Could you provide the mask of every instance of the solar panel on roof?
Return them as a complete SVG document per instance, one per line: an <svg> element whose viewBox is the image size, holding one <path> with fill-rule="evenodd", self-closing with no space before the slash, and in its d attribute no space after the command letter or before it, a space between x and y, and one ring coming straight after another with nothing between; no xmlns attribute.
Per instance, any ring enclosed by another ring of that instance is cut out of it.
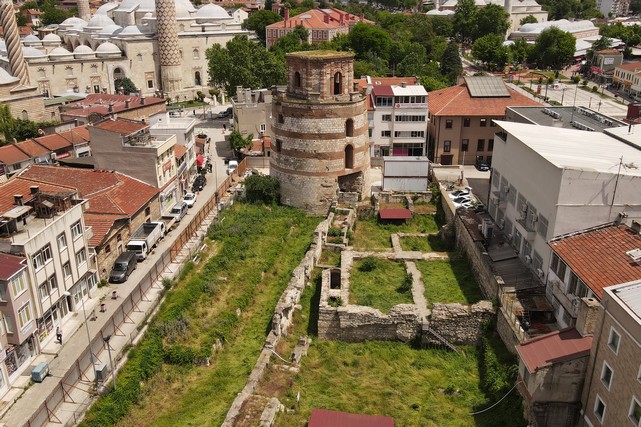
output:
<svg viewBox="0 0 641 427"><path fill-rule="evenodd" d="M488 76L480 76L476 77L466 77L465 80L471 97L510 97L510 94L504 82L500 77Z"/></svg>

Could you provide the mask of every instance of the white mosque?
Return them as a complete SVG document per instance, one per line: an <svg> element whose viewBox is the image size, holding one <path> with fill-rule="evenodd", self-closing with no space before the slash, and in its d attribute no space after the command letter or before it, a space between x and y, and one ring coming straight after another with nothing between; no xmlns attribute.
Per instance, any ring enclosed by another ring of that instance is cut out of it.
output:
<svg viewBox="0 0 641 427"><path fill-rule="evenodd" d="M31 35L21 40L22 53L8 48L10 37L5 28L7 43L0 41L0 66L17 78L15 62L26 62L27 82L30 87L37 87L38 93L46 97L60 96L72 92L99 93L117 93L120 89L119 80L125 77L131 79L143 96L162 96L180 100L193 98L199 90L207 94L208 84L206 49L217 43L223 45L237 35L244 34L251 36L251 32L242 29L241 25L247 14L239 9L231 15L223 8L214 4L207 4L197 9L187 0L124 0L119 3L113 2L102 5L92 17L89 13L88 0L78 0L79 17L69 18L41 38Z"/></svg>

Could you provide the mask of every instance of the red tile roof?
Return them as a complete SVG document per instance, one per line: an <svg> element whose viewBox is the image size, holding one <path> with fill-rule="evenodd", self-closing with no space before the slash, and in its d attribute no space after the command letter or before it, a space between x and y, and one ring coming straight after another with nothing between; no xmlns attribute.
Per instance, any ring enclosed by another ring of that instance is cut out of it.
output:
<svg viewBox="0 0 641 427"><path fill-rule="evenodd" d="M179 159L184 156L184 155L187 151L187 148L184 146L179 144L175 144L174 147L175 158L178 159Z"/></svg>
<svg viewBox="0 0 641 427"><path fill-rule="evenodd" d="M548 243L551 247L568 266L600 299L603 293L603 288L635 280L641 279L641 265L634 262L625 252L641 248L641 236L625 225L617 225L609 224L607 225L593 228L577 233L556 238Z"/></svg>
<svg viewBox="0 0 641 427"><path fill-rule="evenodd" d="M146 123L129 120L119 118L117 119L108 119L101 122L93 126L97 128L113 132L119 133L124 136L130 135L150 126Z"/></svg>
<svg viewBox="0 0 641 427"><path fill-rule="evenodd" d="M105 115L126 111L148 106L166 104L165 98L147 97L144 98L144 104L141 103L142 97L126 95L102 94L89 94L85 99L69 103L65 107L61 115L80 117L87 117L93 113L98 113ZM112 111L109 111L110 104L112 107ZM129 100L129 106L126 105Z"/></svg>
<svg viewBox="0 0 641 427"><path fill-rule="evenodd" d="M428 106L430 114L441 116L504 116L506 108L512 106L541 106L541 104L508 87L510 97L482 97L475 98L470 96L466 83L460 85L439 90L428 93Z"/></svg>
<svg viewBox="0 0 641 427"><path fill-rule="evenodd" d="M26 265L23 263L27 260L24 258L15 256L3 253L0 253L0 280L7 281L17 273L26 268Z"/></svg>
<svg viewBox="0 0 641 427"><path fill-rule="evenodd" d="M157 188L123 174L116 172L88 169L33 165L21 174L21 178L27 179L38 182L68 186L76 189L82 198L91 200L86 212L105 214L133 215L150 202L159 192Z"/></svg>
<svg viewBox="0 0 641 427"><path fill-rule="evenodd" d="M412 213L408 209L402 208L396 209L382 209L378 212L381 219L412 219Z"/></svg>
<svg viewBox="0 0 641 427"><path fill-rule="evenodd" d="M88 245L91 247L95 247L101 244L109 234L117 221L129 218L125 215L112 215L89 213L84 213L85 225L92 227L92 236L88 241Z"/></svg>
<svg viewBox="0 0 641 427"><path fill-rule="evenodd" d="M377 86L373 87L372 92L373 96L393 96L394 94L392 87L388 85Z"/></svg>
<svg viewBox="0 0 641 427"><path fill-rule="evenodd" d="M320 409L312 409L310 420L308 426L311 427L394 427L394 420L392 417L357 414L353 414L345 412Z"/></svg>
<svg viewBox="0 0 641 427"><path fill-rule="evenodd" d="M10 144L0 147L0 163L10 165L31 159L28 155L17 147L16 144Z"/></svg>
<svg viewBox="0 0 641 427"><path fill-rule="evenodd" d="M12 209L16 206L14 203L14 195L23 195L23 203L26 203L31 200L30 189L31 186L38 185L41 191L46 192L66 192L76 193L74 189L60 185L53 185L41 183L35 183L32 181L20 178L10 178L7 182L0 184L0 215Z"/></svg>
<svg viewBox="0 0 641 427"><path fill-rule="evenodd" d="M615 67L615 69L620 69L633 72L641 70L641 61L637 61L635 62L622 64Z"/></svg>
<svg viewBox="0 0 641 427"><path fill-rule="evenodd" d="M57 133L40 137L33 139L40 145L45 147L51 151L55 151L65 149L72 149L73 147L71 143L63 137Z"/></svg>
<svg viewBox="0 0 641 427"><path fill-rule="evenodd" d="M85 124L84 126L80 126L64 132L60 132L59 135L60 135L69 141L74 145L84 144L90 141L90 137L88 128Z"/></svg>
<svg viewBox="0 0 641 427"><path fill-rule="evenodd" d="M322 9L318 8L307 11L283 21L276 22L267 26L266 29L289 28L294 28L299 25L309 29L328 29L344 27L348 27L358 22L373 24L373 22L348 13L331 7ZM341 15L343 18L343 22L341 25ZM325 22L326 18L328 22Z"/></svg>
<svg viewBox="0 0 641 427"><path fill-rule="evenodd" d="M570 328L559 331L555 331L532 339L524 342L516 347L517 352L530 373L534 373L539 369L557 362L575 359L589 355L592 344L592 336L582 337L575 328Z"/></svg>

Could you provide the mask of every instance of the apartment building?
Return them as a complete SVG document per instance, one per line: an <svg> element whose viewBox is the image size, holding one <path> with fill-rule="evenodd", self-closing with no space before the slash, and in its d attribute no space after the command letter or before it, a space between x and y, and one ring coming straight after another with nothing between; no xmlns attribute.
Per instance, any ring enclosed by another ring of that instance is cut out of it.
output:
<svg viewBox="0 0 641 427"><path fill-rule="evenodd" d="M369 135L371 143L370 153L371 157L398 156L424 156L426 148L427 122L427 93L422 85L419 85L416 77L402 78L389 78L367 77Z"/></svg>
<svg viewBox="0 0 641 427"><path fill-rule="evenodd" d="M263 89L253 90L247 88L237 87L236 93L236 97L231 99L233 110L233 122L234 128L244 136L252 135L256 138L263 136L272 136L271 122L272 110L272 94L270 89Z"/></svg>
<svg viewBox="0 0 641 427"><path fill-rule="evenodd" d="M94 168L102 170L114 170L142 181L159 189L160 208L162 213L166 213L170 211L174 204L183 198L177 178L177 168L174 148L177 139L175 135L161 134L151 135L149 124L123 119L108 119L88 127L92 144L91 148L94 161Z"/></svg>
<svg viewBox="0 0 641 427"><path fill-rule="evenodd" d="M0 252L24 258L24 281L20 279L10 295L18 300L11 305L19 306L16 318L10 311L3 311L8 340L16 347L15 365L7 366L10 378L38 352L39 348L51 340L56 327L62 325L96 286L97 280L95 261L89 254L87 242L92 237L92 230L85 225L83 215L84 202L74 188L49 184L38 184L19 178L13 178L0 185ZM29 302L22 305L24 296L25 289L29 290Z"/></svg>
<svg viewBox="0 0 641 427"><path fill-rule="evenodd" d="M493 158L495 126L493 120L501 119L505 116L507 106L540 106L541 104L507 87L500 77L465 77L465 83L429 93L429 105L428 146L427 155L431 161L444 165L461 164L474 164L477 158L487 161L488 164L492 164Z"/></svg>
<svg viewBox="0 0 641 427"><path fill-rule="evenodd" d="M613 84L619 89L632 96L636 95L641 92L641 61L634 62L623 64L615 67L612 79Z"/></svg>
<svg viewBox="0 0 641 427"><path fill-rule="evenodd" d="M628 15L631 1L629 0L597 0L597 8L605 17L612 16L610 17L626 16Z"/></svg>
<svg viewBox="0 0 641 427"><path fill-rule="evenodd" d="M641 164L641 151L629 144L607 134L603 133L498 121L493 163L488 211L518 255L544 282L551 264L552 250L547 242L554 237L614 221L622 213L632 218L641 216L641 200L638 196L638 189L641 185L641 171L624 165Z"/></svg>
<svg viewBox="0 0 641 427"><path fill-rule="evenodd" d="M603 311L594 334L590 360L582 396L582 418L578 425L582 427L613 426L639 426L641 422L641 308L641 281L635 281L605 288L603 294Z"/></svg>

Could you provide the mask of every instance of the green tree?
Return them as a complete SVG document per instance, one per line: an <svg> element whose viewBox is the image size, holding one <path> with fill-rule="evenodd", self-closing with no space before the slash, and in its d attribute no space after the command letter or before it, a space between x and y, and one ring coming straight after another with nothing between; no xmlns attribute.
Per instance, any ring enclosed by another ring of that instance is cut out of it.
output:
<svg viewBox="0 0 641 427"><path fill-rule="evenodd" d="M482 62L491 70L502 70L509 61L509 51L503 44L503 37L497 34L489 34L478 39L473 43L472 50L472 54L474 58Z"/></svg>
<svg viewBox="0 0 641 427"><path fill-rule="evenodd" d="M514 41L514 43L509 46L511 60L513 64L524 64L531 55L532 47L525 39L521 38Z"/></svg>
<svg viewBox="0 0 641 427"><path fill-rule="evenodd" d="M448 44L442 56L440 63L440 71L443 76L445 76L450 83L455 83L457 79L463 72L463 68L459 52L459 45L453 40L448 43Z"/></svg>
<svg viewBox="0 0 641 427"><path fill-rule="evenodd" d="M504 37L510 27L509 16L503 7L496 4L490 4L478 10L475 17L475 40L489 34L497 34Z"/></svg>
<svg viewBox="0 0 641 427"><path fill-rule="evenodd" d="M127 77L123 77L125 78L120 79L119 84L123 94L127 95L138 92L138 90L133 82Z"/></svg>
<svg viewBox="0 0 641 427"><path fill-rule="evenodd" d="M34 138L39 136L38 131L39 127L39 123L34 122L30 120L19 119L15 119L13 127L13 137L18 141L22 141L26 140L30 138Z"/></svg>
<svg viewBox="0 0 641 427"><path fill-rule="evenodd" d="M287 53L305 50L315 49L317 47L311 45L307 42L309 37L309 31L301 25L297 25L294 30L283 36L278 39L271 49L275 53L279 54L284 62L285 54Z"/></svg>
<svg viewBox="0 0 641 427"><path fill-rule="evenodd" d="M277 204L280 200L280 182L274 177L263 175L255 175L253 174L246 178L244 182L245 186L246 201L254 203Z"/></svg>
<svg viewBox="0 0 641 427"><path fill-rule="evenodd" d="M237 158L239 156L241 148L249 148L252 146L253 134L249 134L247 137L243 137L241 133L237 130L235 130L229 135L230 147L234 152Z"/></svg>
<svg viewBox="0 0 641 427"><path fill-rule="evenodd" d="M387 61L389 59L392 42L390 34L386 31L377 27L359 22L353 26L349 34L350 42L351 46L354 50L358 59L363 58L366 52L371 51Z"/></svg>
<svg viewBox="0 0 641 427"><path fill-rule="evenodd" d="M386 61L378 56L372 52L365 53L364 60L356 60L354 64L354 75L356 78L367 75L374 76L385 76L388 70L388 66Z"/></svg>
<svg viewBox="0 0 641 427"><path fill-rule="evenodd" d="M474 0L459 0L456 7L455 13L453 17L453 31L460 41L466 41L471 39L476 33L476 20L477 8Z"/></svg>
<svg viewBox="0 0 641 427"><path fill-rule="evenodd" d="M529 15L524 18L520 20L520 25L524 25L530 23L538 23L538 19L534 16L533 15Z"/></svg>
<svg viewBox="0 0 641 427"><path fill-rule="evenodd" d="M41 25L45 26L53 24L61 24L64 20L78 14L76 11L74 14L74 10L67 10L59 8L53 6L51 7L44 8L43 15L41 15Z"/></svg>
<svg viewBox="0 0 641 427"><path fill-rule="evenodd" d="M243 22L242 27L249 30L255 31L260 40L264 43L266 42L266 26L273 24L282 20L281 16L273 11L264 9L254 12L249 16L247 20Z"/></svg>
<svg viewBox="0 0 641 427"><path fill-rule="evenodd" d="M6 104L0 104L0 131L3 136L5 144L9 143L13 141L13 133L15 124L15 120L12 115L9 106Z"/></svg>
<svg viewBox="0 0 641 427"><path fill-rule="evenodd" d="M547 68L558 69L562 68L570 62L574 56L576 45L576 40L572 34L568 32L564 32L555 26L545 30L537 37L532 53L532 58L539 68Z"/></svg>
<svg viewBox="0 0 641 427"><path fill-rule="evenodd" d="M448 87L447 83L440 79L432 76L420 76L419 78L421 85L423 85L426 91L430 92Z"/></svg>
<svg viewBox="0 0 641 427"><path fill-rule="evenodd" d="M424 74L423 70L427 60L425 49L422 45L413 42L412 48L398 65L397 68L397 75L402 76L415 76Z"/></svg>
<svg viewBox="0 0 641 427"><path fill-rule="evenodd" d="M442 37L451 37L454 33L453 20L449 17L434 15L436 16L430 16L428 17L432 25L432 28L435 34Z"/></svg>

